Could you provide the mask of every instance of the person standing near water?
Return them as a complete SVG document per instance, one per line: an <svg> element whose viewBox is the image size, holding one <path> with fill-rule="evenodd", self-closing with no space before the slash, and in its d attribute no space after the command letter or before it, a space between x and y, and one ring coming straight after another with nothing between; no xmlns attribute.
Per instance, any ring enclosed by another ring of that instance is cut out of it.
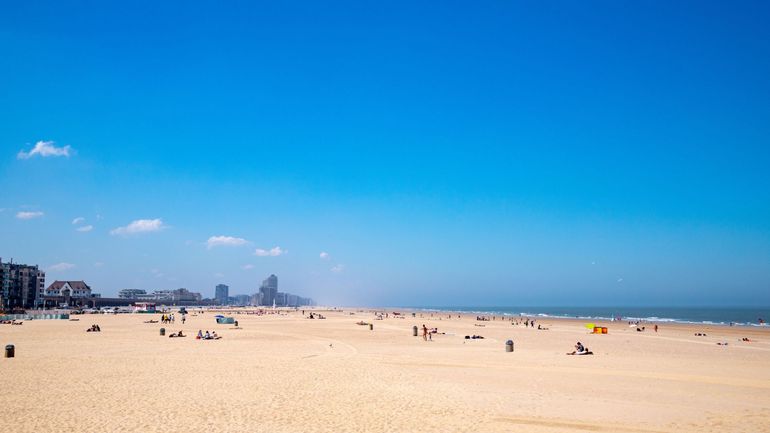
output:
<svg viewBox="0 0 770 433"><path fill-rule="evenodd" d="M427 335L428 331L426 325L424 324L422 325L423 333L423 338L426 342L427 340Z"/></svg>

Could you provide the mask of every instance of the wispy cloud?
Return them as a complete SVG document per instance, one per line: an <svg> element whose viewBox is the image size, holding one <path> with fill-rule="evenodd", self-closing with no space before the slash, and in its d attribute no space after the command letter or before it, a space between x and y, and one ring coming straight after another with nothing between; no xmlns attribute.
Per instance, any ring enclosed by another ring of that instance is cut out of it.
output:
<svg viewBox="0 0 770 433"><path fill-rule="evenodd" d="M326 252L321 252L319 255L320 259L324 260L328 260L330 258L330 254Z"/></svg>
<svg viewBox="0 0 770 433"><path fill-rule="evenodd" d="M69 145L62 147L57 147L54 145L54 141L38 141L30 151L20 151L17 155L17 159L28 159L37 155L42 157L59 156L69 157L72 149Z"/></svg>
<svg viewBox="0 0 770 433"><path fill-rule="evenodd" d="M102 262L95 262L93 266L96 267L100 267L104 266L104 263Z"/></svg>
<svg viewBox="0 0 770 433"><path fill-rule="evenodd" d="M132 222L126 226L116 228L110 231L110 234L115 235L120 235L124 236L136 234L155 232L161 231L167 227L163 222L162 219L140 219Z"/></svg>
<svg viewBox="0 0 770 433"><path fill-rule="evenodd" d="M249 270L254 269L255 266L251 264L246 264L241 267L241 269L245 270Z"/></svg>
<svg viewBox="0 0 770 433"><path fill-rule="evenodd" d="M89 232L93 230L93 226L91 225L85 225L87 226L83 226L76 228L76 231L81 232Z"/></svg>
<svg viewBox="0 0 770 433"><path fill-rule="evenodd" d="M236 237L228 236L211 236L206 243L207 248L211 249L218 246L241 246L246 244L249 242L245 239Z"/></svg>
<svg viewBox="0 0 770 433"><path fill-rule="evenodd" d="M73 219L71 224L74 225L80 224L86 221L84 217L78 217L74 219Z"/></svg>
<svg viewBox="0 0 770 433"><path fill-rule="evenodd" d="M63 262L61 263L55 264L48 267L48 271L58 272L65 271L71 269L75 267L75 265L70 263Z"/></svg>
<svg viewBox="0 0 770 433"><path fill-rule="evenodd" d="M330 269L331 272L336 273L340 273L344 271L345 267L345 265L343 264L337 264Z"/></svg>
<svg viewBox="0 0 770 433"><path fill-rule="evenodd" d="M24 220L28 220L41 217L45 214L44 213L39 211L21 211L16 214L16 218L19 219Z"/></svg>
<svg viewBox="0 0 770 433"><path fill-rule="evenodd" d="M283 250L278 246L274 247L269 250L261 249L257 249L255 250L254 255L262 257L265 257L269 256L273 257L282 255L287 253L289 251Z"/></svg>
<svg viewBox="0 0 770 433"><path fill-rule="evenodd" d="M219 278L223 278L224 276L224 274L220 272L214 274L213 273L214 277Z"/></svg>

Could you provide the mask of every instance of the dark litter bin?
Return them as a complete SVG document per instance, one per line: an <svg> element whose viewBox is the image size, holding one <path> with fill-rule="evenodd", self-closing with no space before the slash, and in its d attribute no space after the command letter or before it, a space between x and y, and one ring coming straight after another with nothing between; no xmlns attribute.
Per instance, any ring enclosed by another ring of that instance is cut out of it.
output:
<svg viewBox="0 0 770 433"><path fill-rule="evenodd" d="M373 324L369 324L369 329L372 330L373 330Z"/></svg>
<svg viewBox="0 0 770 433"><path fill-rule="evenodd" d="M413 326L412 331L413 336L418 336L418 328L417 326Z"/></svg>
<svg viewBox="0 0 770 433"><path fill-rule="evenodd" d="M165 328L160 328L160 336L165 336L166 331Z"/></svg>
<svg viewBox="0 0 770 433"><path fill-rule="evenodd" d="M505 348L506 352L513 352L514 350L514 343L512 340L508 340L506 343L506 347Z"/></svg>
<svg viewBox="0 0 770 433"><path fill-rule="evenodd" d="M14 345L10 344L9 344L5 346L5 358L11 358L15 357L15 349Z"/></svg>

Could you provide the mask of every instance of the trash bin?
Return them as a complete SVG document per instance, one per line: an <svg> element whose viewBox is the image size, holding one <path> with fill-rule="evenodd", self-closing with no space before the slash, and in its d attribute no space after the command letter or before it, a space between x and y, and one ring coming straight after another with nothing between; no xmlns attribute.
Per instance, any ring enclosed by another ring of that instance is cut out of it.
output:
<svg viewBox="0 0 770 433"><path fill-rule="evenodd" d="M418 336L418 328L417 326L413 326L412 330L413 336Z"/></svg>
<svg viewBox="0 0 770 433"><path fill-rule="evenodd" d="M372 330L373 330L373 324L369 324L369 329Z"/></svg>
<svg viewBox="0 0 770 433"><path fill-rule="evenodd" d="M165 336L165 332L166 332L165 328L160 328L160 336Z"/></svg>
<svg viewBox="0 0 770 433"><path fill-rule="evenodd" d="M15 348L13 344L9 344L5 346L5 358L13 358L15 355Z"/></svg>
<svg viewBox="0 0 770 433"><path fill-rule="evenodd" d="M514 350L514 343L512 340L508 340L506 343L506 347L505 348L506 352L513 352Z"/></svg>

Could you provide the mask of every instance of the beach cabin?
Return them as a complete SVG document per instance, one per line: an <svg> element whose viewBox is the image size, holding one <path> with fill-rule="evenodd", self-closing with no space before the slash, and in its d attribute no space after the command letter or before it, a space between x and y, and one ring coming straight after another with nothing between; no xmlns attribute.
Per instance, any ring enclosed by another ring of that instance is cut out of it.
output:
<svg viewBox="0 0 770 433"><path fill-rule="evenodd" d="M136 302L133 307L133 313L156 313L156 304L148 302Z"/></svg>

